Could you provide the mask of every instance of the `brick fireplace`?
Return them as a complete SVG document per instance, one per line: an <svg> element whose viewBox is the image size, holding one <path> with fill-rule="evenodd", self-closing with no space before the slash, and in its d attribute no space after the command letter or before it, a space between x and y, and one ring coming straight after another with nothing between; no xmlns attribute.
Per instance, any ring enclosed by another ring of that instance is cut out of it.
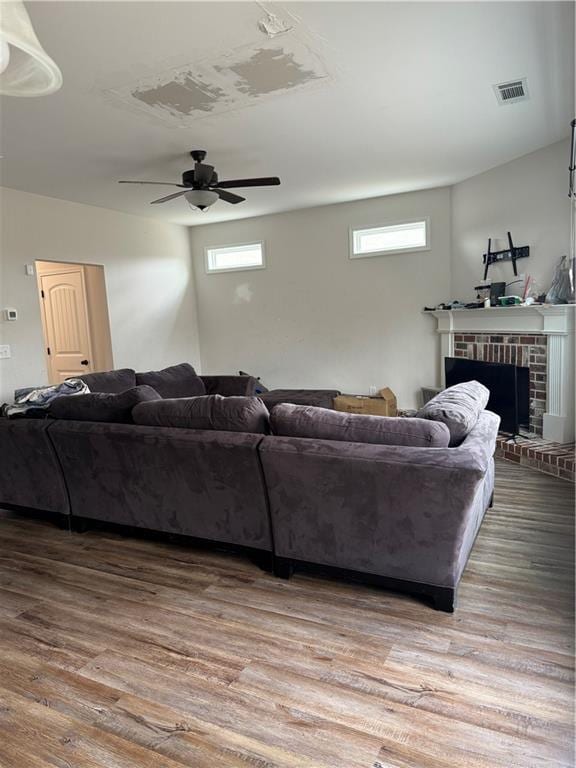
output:
<svg viewBox="0 0 576 768"><path fill-rule="evenodd" d="M546 408L547 388L547 336L543 334L524 335L501 333L454 333L454 356L472 360L510 364L529 369L529 432L534 435L543 436L543 416Z"/></svg>
<svg viewBox="0 0 576 768"><path fill-rule="evenodd" d="M441 384L444 385L444 358L449 357L461 357L479 361L507 363L529 368L530 429L534 434L554 443L564 444L574 442L574 401L575 397L574 362L575 305L532 305L460 310L440 310L429 313L435 317L440 338L440 364Z"/></svg>

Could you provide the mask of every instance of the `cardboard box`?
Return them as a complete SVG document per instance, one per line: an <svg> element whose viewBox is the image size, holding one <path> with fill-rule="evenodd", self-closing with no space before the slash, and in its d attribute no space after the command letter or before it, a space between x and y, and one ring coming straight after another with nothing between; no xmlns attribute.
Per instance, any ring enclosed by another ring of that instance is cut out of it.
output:
<svg viewBox="0 0 576 768"><path fill-rule="evenodd" d="M335 410L351 413L387 416L397 416L397 404L396 397L390 388L386 387L379 391L378 396L339 395L334 400L334 406Z"/></svg>

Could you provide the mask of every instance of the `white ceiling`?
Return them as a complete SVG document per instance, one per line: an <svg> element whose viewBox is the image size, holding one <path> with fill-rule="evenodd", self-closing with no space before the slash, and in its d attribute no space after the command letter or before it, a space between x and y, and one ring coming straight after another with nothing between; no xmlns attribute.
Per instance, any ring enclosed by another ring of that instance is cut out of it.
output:
<svg viewBox="0 0 576 768"><path fill-rule="evenodd" d="M267 5L294 30L270 41L257 27L265 11L256 2L211 2L30 2L26 4L41 42L63 71L64 87L54 95L32 99L4 97L0 116L2 184L17 189L190 225L212 222L450 184L566 137L574 110L574 5L570 2L310 2ZM229 96L209 111L183 115L149 107L131 96L133 90L169 79L180 70L221 71L222 63L265 47L295 52L295 59L316 78L282 90ZM246 190L247 201L235 207L221 202L203 214L192 211L182 199L152 207L148 201L172 192L171 188L117 185L119 178L179 181L181 172L193 166L187 151L203 147L222 178L280 175L281 187ZM500 107L492 84L527 76L530 100Z"/></svg>

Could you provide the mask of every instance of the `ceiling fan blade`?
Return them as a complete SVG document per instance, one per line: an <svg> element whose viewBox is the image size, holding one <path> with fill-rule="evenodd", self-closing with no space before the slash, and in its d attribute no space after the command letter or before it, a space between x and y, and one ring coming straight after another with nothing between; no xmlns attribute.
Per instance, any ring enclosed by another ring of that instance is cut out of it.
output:
<svg viewBox="0 0 576 768"><path fill-rule="evenodd" d="M237 204L246 200L247 199L238 195L221 190L217 188L214 188L213 191L215 191L223 201L233 204Z"/></svg>
<svg viewBox="0 0 576 768"><path fill-rule="evenodd" d="M140 181L122 180L117 183L126 184L154 185L172 186L184 188L185 185L168 182L146 181Z"/></svg>
<svg viewBox="0 0 576 768"><path fill-rule="evenodd" d="M200 163L196 163L194 169L194 179L195 183L202 184L209 184L212 179L214 171L214 167L210 165Z"/></svg>
<svg viewBox="0 0 576 768"><path fill-rule="evenodd" d="M249 187L264 186L278 185L281 183L279 177L265 177L261 178L242 179L219 181L217 187L222 188Z"/></svg>
<svg viewBox="0 0 576 768"><path fill-rule="evenodd" d="M150 204L154 204L163 203L184 195L185 195L188 190L189 189L185 189L185 191L181 191L161 198L153 201L152 200Z"/></svg>

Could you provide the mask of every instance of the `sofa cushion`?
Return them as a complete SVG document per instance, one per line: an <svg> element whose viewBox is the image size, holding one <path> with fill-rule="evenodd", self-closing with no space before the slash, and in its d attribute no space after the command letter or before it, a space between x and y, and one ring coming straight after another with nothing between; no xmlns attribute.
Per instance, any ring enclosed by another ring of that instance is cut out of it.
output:
<svg viewBox="0 0 576 768"><path fill-rule="evenodd" d="M447 447L449 442L449 429L443 424L416 418L400 418L347 413L309 406L303 406L288 404L280 404L273 408L270 417L272 433L276 435L386 445L421 447Z"/></svg>
<svg viewBox="0 0 576 768"><path fill-rule="evenodd" d="M201 378L204 384L206 395L241 396L253 396L258 394L257 389L258 381L252 377L245 375L202 375Z"/></svg>
<svg viewBox="0 0 576 768"><path fill-rule="evenodd" d="M90 392L119 393L136 386L136 374L134 370L126 368L103 372L91 373L76 377L81 379L88 387Z"/></svg>
<svg viewBox="0 0 576 768"><path fill-rule="evenodd" d="M196 373L193 367L187 363L182 363L177 365L171 366L159 371L152 371L136 373L136 384L141 385L148 385L155 389L162 398L186 398L204 395L206 391L203 381Z"/></svg>
<svg viewBox="0 0 576 768"><path fill-rule="evenodd" d="M191 398L168 399L138 404L134 409L132 415L135 423L150 426L176 427L203 430L215 430L267 434L269 433L269 413L262 401L255 397L210 395Z"/></svg>
<svg viewBox="0 0 576 768"><path fill-rule="evenodd" d="M161 399L159 394L152 388L146 385L140 385L119 393L110 393L96 392L82 395L58 397L51 402L48 413L52 418L60 419L99 422L132 423L132 410L138 403Z"/></svg>
<svg viewBox="0 0 576 768"><path fill-rule="evenodd" d="M266 392L260 396L270 411L275 406L279 404L286 403L305 406L312 406L329 409L333 407L333 402L335 397L341 393L337 390L321 390L299 389L277 389Z"/></svg>
<svg viewBox="0 0 576 768"><path fill-rule="evenodd" d="M459 445L475 426L481 413L485 409L489 399L490 393L486 387L477 381L470 381L455 385L444 390L429 401L416 414L417 418L428 419L445 424L450 432L450 446Z"/></svg>

